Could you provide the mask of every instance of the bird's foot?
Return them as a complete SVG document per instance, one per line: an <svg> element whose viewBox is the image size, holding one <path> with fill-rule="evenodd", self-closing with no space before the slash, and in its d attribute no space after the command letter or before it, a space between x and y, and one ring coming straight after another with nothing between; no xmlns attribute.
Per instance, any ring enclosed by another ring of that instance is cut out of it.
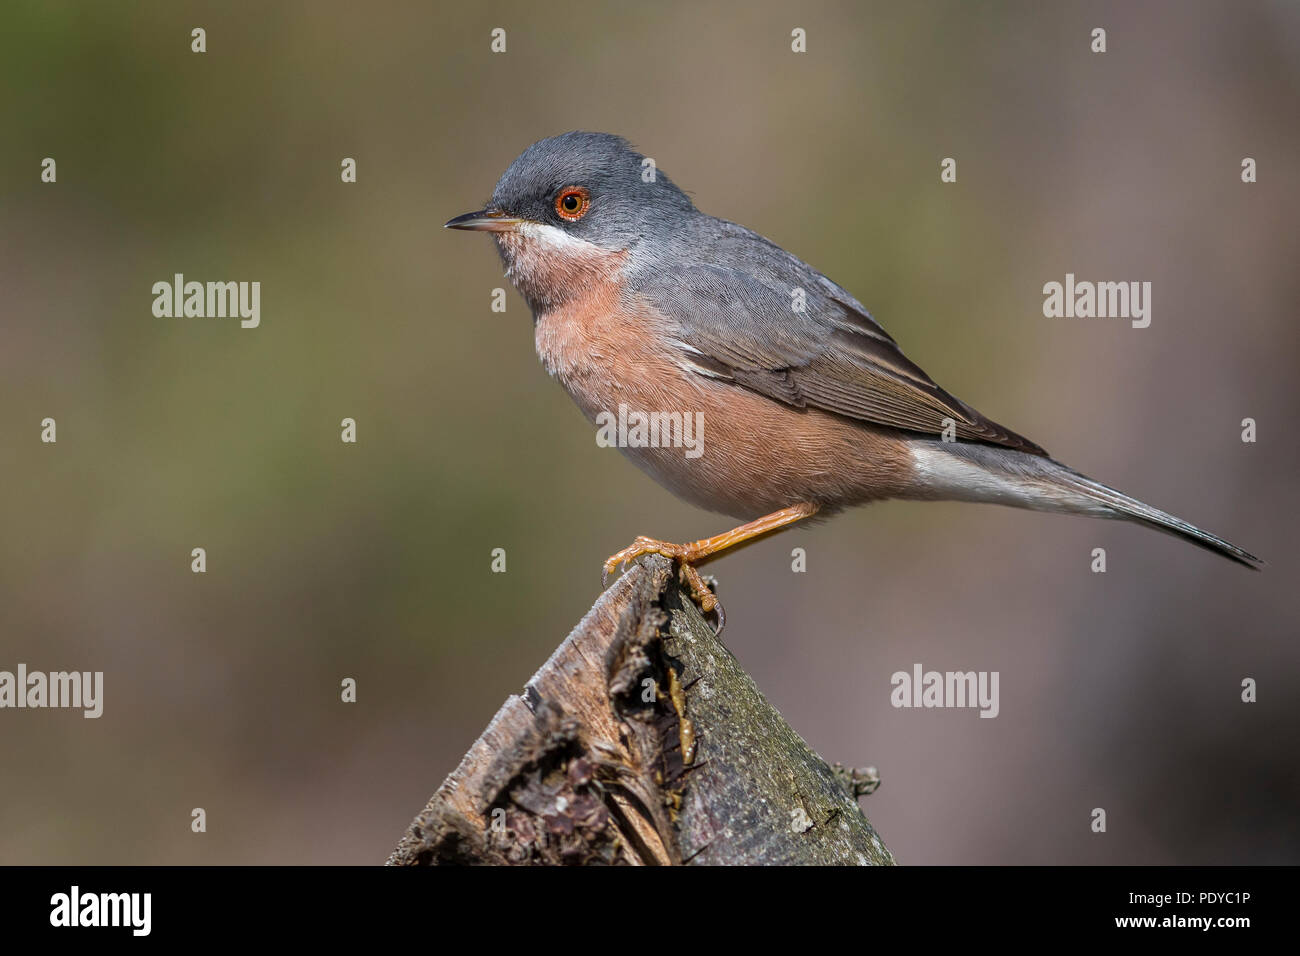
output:
<svg viewBox="0 0 1300 956"><path fill-rule="evenodd" d="M603 565L602 586L607 583L609 576L621 565L626 565L637 558L647 554L659 554L677 561L682 576L688 585L694 600L705 614L716 613L718 623L716 633L721 633L725 625L725 613L715 594L695 567L697 563L752 539L771 533L795 522L813 516L819 509L819 505L811 502L800 502L756 519L727 532L687 544L674 544L643 536L636 538L632 545L613 555Z"/></svg>
<svg viewBox="0 0 1300 956"><path fill-rule="evenodd" d="M602 587L606 586L610 576L636 559L647 554L659 554L675 560L694 600L704 614L716 613L718 620L717 632L720 633L725 625L725 613L716 595L695 566L696 562L708 556L710 552L694 544L674 544L639 535L632 544L611 556L604 562L602 573Z"/></svg>

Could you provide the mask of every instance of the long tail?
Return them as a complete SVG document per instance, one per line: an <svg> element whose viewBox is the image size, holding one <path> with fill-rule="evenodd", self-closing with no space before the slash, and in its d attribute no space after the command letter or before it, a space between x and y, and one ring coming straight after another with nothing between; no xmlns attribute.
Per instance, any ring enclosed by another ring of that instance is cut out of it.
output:
<svg viewBox="0 0 1300 956"><path fill-rule="evenodd" d="M1181 538L1256 571L1264 563L1261 559L1213 534L1096 481L1046 457L985 445L917 440L910 443L918 492L915 497L997 503L1034 510L1058 512L1132 521Z"/></svg>

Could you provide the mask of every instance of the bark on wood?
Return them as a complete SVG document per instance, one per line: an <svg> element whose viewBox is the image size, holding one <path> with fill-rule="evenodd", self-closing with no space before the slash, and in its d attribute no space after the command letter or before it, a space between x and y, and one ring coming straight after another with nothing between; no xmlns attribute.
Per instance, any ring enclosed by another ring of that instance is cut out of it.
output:
<svg viewBox="0 0 1300 956"><path fill-rule="evenodd" d="M643 559L606 592L518 696L511 696L415 820L388 860L389 865L480 864L890 864L895 861L857 805L857 795L872 788L861 778L830 767L805 744L766 700L683 590L671 561L653 555Z"/></svg>

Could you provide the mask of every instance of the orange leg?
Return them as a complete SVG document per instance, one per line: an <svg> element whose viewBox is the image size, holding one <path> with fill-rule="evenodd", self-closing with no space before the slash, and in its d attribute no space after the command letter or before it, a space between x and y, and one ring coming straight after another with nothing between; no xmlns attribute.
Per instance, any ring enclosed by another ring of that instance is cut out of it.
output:
<svg viewBox="0 0 1300 956"><path fill-rule="evenodd" d="M708 613L718 608L717 598L706 586L695 565L727 549L812 516L820 509L817 504L801 503L780 510L718 535L686 544L673 544L642 536L636 538L632 545L609 557L603 565L602 584L621 565L625 565L645 554L656 553L677 560L694 597L703 612Z"/></svg>

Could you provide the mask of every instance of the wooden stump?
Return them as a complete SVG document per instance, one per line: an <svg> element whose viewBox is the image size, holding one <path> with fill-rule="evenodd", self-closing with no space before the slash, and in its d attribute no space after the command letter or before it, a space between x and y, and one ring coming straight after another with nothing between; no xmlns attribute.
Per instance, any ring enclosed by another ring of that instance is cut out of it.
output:
<svg viewBox="0 0 1300 956"><path fill-rule="evenodd" d="M857 794L873 789L860 774L835 770L810 750L760 692L681 587L671 561L649 555L608 589L518 696L511 696L413 822L387 862L391 865L472 864L891 864L895 861L857 805Z"/></svg>

